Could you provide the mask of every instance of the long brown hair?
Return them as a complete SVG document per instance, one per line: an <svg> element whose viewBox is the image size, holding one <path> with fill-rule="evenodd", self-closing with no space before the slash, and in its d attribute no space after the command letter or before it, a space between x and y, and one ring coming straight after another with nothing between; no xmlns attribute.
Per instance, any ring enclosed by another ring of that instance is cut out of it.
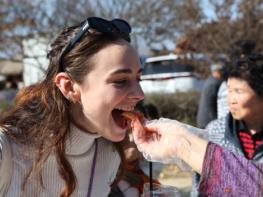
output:
<svg viewBox="0 0 263 197"><path fill-rule="evenodd" d="M23 194L25 190L25 186L29 178L33 172L40 172L41 168L51 152L55 153L59 174L65 183L60 194L61 197L68 197L73 193L76 187L76 178L71 165L65 155L65 140L70 131L70 121L69 102L55 85L54 80L55 76L60 72L59 67L59 57L66 45L79 29L78 25L64 29L51 45L51 49L47 56L49 60L49 65L47 70L45 79L38 83L22 89L17 95L15 105L12 109L4 113L0 120L0 125L4 127L4 131L13 141L34 149L37 156L34 160L25 178L21 189ZM90 60L92 56L108 44L121 38L114 36L106 35L93 31L92 33L88 32L81 40L63 59L64 65L66 65L65 72L75 81L79 83L83 83L83 78L88 74L94 65ZM122 162L124 162L123 150L120 143L114 143L120 155Z"/></svg>

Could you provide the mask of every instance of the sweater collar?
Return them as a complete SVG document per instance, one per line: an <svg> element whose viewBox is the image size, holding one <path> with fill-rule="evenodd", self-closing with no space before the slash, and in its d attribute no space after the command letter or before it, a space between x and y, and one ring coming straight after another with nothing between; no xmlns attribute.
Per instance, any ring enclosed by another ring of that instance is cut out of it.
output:
<svg viewBox="0 0 263 197"><path fill-rule="evenodd" d="M66 154L69 155L80 155L86 152L93 146L95 139L101 137L101 135L88 133L80 129L73 124L71 124L70 129L71 132L66 140Z"/></svg>

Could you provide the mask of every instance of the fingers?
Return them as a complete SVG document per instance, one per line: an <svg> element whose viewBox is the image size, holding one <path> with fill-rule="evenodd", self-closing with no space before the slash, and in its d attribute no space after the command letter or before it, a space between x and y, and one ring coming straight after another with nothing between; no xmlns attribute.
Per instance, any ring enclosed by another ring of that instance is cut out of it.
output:
<svg viewBox="0 0 263 197"><path fill-rule="evenodd" d="M158 134L160 129L159 126L159 125L152 123L148 124L147 122L145 125L145 126L147 130L155 133L157 132Z"/></svg>
<svg viewBox="0 0 263 197"><path fill-rule="evenodd" d="M161 134L166 136L169 133L178 134L182 131L188 130L187 129L185 125L185 124L178 122L179 121L163 118L160 119L151 121L147 121L144 126L146 129L151 130L154 132Z"/></svg>
<svg viewBox="0 0 263 197"><path fill-rule="evenodd" d="M134 140L134 141L138 146L138 144L142 144L144 142L145 136L145 131L141 123L138 119L134 119L133 121L132 119L131 125L132 129L132 133Z"/></svg>

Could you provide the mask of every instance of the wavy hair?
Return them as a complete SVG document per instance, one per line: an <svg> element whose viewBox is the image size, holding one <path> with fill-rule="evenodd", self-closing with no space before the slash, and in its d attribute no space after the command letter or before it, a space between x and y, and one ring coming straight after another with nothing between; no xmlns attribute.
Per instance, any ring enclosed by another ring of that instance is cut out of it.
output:
<svg viewBox="0 0 263 197"><path fill-rule="evenodd" d="M70 131L70 123L71 117L69 109L70 103L62 94L56 86L54 82L55 76L60 72L59 67L59 59L60 55L69 41L76 35L80 27L78 26L73 26L64 29L51 45L51 49L48 53L49 65L44 80L38 83L25 88L19 91L17 95L14 107L2 115L0 121L0 125L4 128L4 132L16 143L20 143L34 152L35 157L24 179L21 190L22 196L25 191L26 185L30 177L34 173L39 173L41 183L41 168L51 153L55 155L59 173L64 182L63 188L61 188L60 197L69 197L74 191L76 187L76 178L72 167L65 154L65 140ZM108 44L122 38L116 36L104 35L98 32L91 31L86 33L73 49L62 59L66 66L65 71L75 82L82 83L84 78L93 68L93 63L90 61L91 57ZM114 143L123 163L125 161L121 143Z"/></svg>

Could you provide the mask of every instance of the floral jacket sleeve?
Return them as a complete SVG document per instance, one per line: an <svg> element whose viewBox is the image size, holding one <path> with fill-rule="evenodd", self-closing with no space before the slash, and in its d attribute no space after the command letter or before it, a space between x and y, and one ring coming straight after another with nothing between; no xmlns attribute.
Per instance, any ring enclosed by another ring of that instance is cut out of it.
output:
<svg viewBox="0 0 263 197"><path fill-rule="evenodd" d="M263 164L258 163L254 161L248 160L242 156L231 152L213 143L209 143L205 157L202 170L201 177L198 188L199 192L204 195L209 196L217 197L232 196L247 197L248 196L259 197L263 196Z"/></svg>

